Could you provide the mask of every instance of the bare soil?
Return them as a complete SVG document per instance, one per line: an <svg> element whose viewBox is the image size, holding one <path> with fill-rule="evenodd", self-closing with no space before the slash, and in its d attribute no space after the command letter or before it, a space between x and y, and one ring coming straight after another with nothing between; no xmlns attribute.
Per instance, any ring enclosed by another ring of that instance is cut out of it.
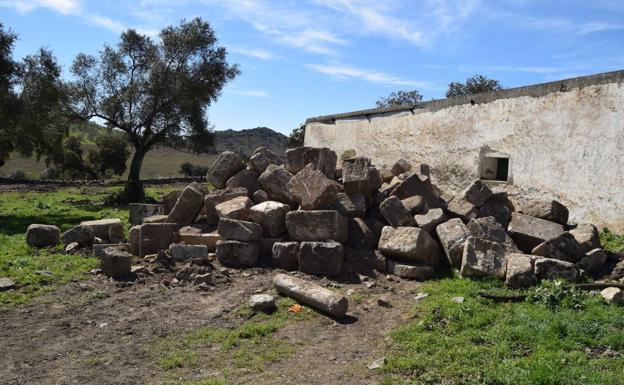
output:
<svg viewBox="0 0 624 385"><path fill-rule="evenodd" d="M75 282L22 307L0 309L0 384L162 384L172 379L158 363L149 348L160 338L190 332L209 325L224 327L243 322L234 310L246 303L251 295L259 290L274 294L271 281L276 271L261 269L231 272L232 282L219 284L210 291L201 291L195 286L185 285L166 287L162 285L163 276L154 276L128 284L111 281L102 276L94 276L85 281ZM393 280L380 277L370 289L360 284L340 284L337 290L349 292L350 306L348 317L337 321L319 313L303 321L290 323L275 333L275 338L283 339L297 348L287 358L267 365L264 371L245 373L235 379L234 383L275 384L371 384L379 382L379 372L365 368L368 364L384 355L384 341L389 331L406 320L420 284L414 282ZM184 380L203 377L202 367ZM383 296L392 306L379 306L377 299ZM201 355L210 355L211 351L206 349ZM318 280L327 286L330 281Z"/></svg>

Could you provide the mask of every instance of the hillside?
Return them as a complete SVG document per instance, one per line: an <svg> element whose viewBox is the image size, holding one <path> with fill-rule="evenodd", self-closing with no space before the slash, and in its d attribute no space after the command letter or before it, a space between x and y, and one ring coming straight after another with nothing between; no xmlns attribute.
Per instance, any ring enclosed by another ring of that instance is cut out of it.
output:
<svg viewBox="0 0 624 385"><path fill-rule="evenodd" d="M266 127L259 127L251 129L246 129L238 131L232 130L214 131L215 152L232 151L243 155L250 156L257 147L263 146L268 148L280 155L284 154L286 147L287 137L284 135Z"/></svg>

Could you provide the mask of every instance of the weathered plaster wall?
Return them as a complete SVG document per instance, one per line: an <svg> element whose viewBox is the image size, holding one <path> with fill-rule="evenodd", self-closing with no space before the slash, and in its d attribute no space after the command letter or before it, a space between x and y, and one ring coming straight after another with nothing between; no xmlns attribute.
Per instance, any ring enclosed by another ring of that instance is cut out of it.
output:
<svg viewBox="0 0 624 385"><path fill-rule="evenodd" d="M624 83L620 82L592 85L539 96L506 97L479 104L468 103L440 108L429 108L326 119L314 118L307 121L305 140L306 146L324 146L333 149L339 155L352 148L359 155L370 156L377 166L390 165L400 157L415 163L423 162L432 166L432 181L448 192L456 193L478 176L479 154L485 151L496 151L510 155L510 184L502 186L516 198L556 198L570 207L572 221L596 223L620 232L624 231Z"/></svg>

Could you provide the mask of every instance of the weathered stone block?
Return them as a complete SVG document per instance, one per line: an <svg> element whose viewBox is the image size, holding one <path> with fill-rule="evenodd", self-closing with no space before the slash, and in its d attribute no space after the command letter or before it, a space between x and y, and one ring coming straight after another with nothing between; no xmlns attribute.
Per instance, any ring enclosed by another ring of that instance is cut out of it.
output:
<svg viewBox="0 0 624 385"><path fill-rule="evenodd" d="M225 240L236 240L244 242L258 242L262 236L262 226L257 223L226 218L222 218L219 223L218 230L218 234Z"/></svg>
<svg viewBox="0 0 624 385"><path fill-rule="evenodd" d="M574 237L568 232L564 232L554 237L549 239L534 247L531 254L544 257L562 260L575 263L582 259L584 256L583 250Z"/></svg>
<svg viewBox="0 0 624 385"><path fill-rule="evenodd" d="M475 206L478 207L484 204L493 194L490 188L480 180L475 180L472 184L461 193L460 196L462 198L466 201L471 203Z"/></svg>
<svg viewBox="0 0 624 385"><path fill-rule="evenodd" d="M130 253L134 255L139 255L140 247L140 230L142 225L136 225L132 227L131 227L128 234L128 242L130 246L129 249Z"/></svg>
<svg viewBox="0 0 624 385"><path fill-rule="evenodd" d="M401 200L404 206L409 210L412 215L421 214L427 210L426 204L422 196L416 195Z"/></svg>
<svg viewBox="0 0 624 385"><path fill-rule="evenodd" d="M447 210L451 216L460 218L464 223L468 223L472 219L476 218L478 211L476 206L460 197L455 197L449 202L447 206Z"/></svg>
<svg viewBox="0 0 624 385"><path fill-rule="evenodd" d="M299 250L299 270L305 273L315 275L326 275L335 276L340 275L342 268L344 253L342 244L333 241L321 242L313 242L308 241L301 242Z"/></svg>
<svg viewBox="0 0 624 385"><path fill-rule="evenodd" d="M623 292L620 288L614 287L610 287L606 288L601 291L601 295L605 300L608 304L615 304L615 305L619 304L624 301L624 290Z"/></svg>
<svg viewBox="0 0 624 385"><path fill-rule="evenodd" d="M204 205L206 212L206 220L208 224L218 224L219 218L215 209L216 205L229 200L239 197L244 197L248 196L248 191L244 188L236 188L232 189L217 190L207 194L204 199Z"/></svg>
<svg viewBox="0 0 624 385"><path fill-rule="evenodd" d="M556 259L544 258L539 258L534 261L535 274L539 279L558 280L564 280L570 282L576 282L580 275L578 268L573 263Z"/></svg>
<svg viewBox="0 0 624 385"><path fill-rule="evenodd" d="M444 212L441 208L434 208L430 209L424 214L414 215L417 226L431 234L435 234L437 226L442 223L446 222L448 218Z"/></svg>
<svg viewBox="0 0 624 385"><path fill-rule="evenodd" d="M253 194L252 198L252 202L253 200L254 204L259 204L266 201L269 201L270 199L266 191L262 190L258 190Z"/></svg>
<svg viewBox="0 0 624 385"><path fill-rule="evenodd" d="M303 303L322 311L335 317L341 317L345 315L348 308L348 301L344 296L335 292L299 278L283 274L277 274L273 280L273 283L278 293L294 298Z"/></svg>
<svg viewBox="0 0 624 385"><path fill-rule="evenodd" d="M104 254L104 250L111 247L115 248L119 248L127 252L130 252L131 248L130 244L128 243L116 243L114 244L93 244L92 251L93 249L93 257L97 258L101 258Z"/></svg>
<svg viewBox="0 0 624 385"><path fill-rule="evenodd" d="M346 245L352 248L366 249L375 248L377 240L373 232L369 228L363 219L359 218L349 218L348 223L348 239Z"/></svg>
<svg viewBox="0 0 624 385"><path fill-rule="evenodd" d="M272 265L276 268L283 269L289 271L294 271L299 269L299 242L277 242L273 244L272 253Z"/></svg>
<svg viewBox="0 0 624 385"><path fill-rule="evenodd" d="M348 195L345 193L338 193L334 208L338 211L343 215L347 217L360 217L362 218L366 216L366 198L361 194Z"/></svg>
<svg viewBox="0 0 624 385"><path fill-rule="evenodd" d="M289 188L288 185L293 176L292 174L287 171L281 166L272 165L268 166L264 172L260 176L258 180L264 191L266 191L271 199L277 201L291 205L295 205L296 201Z"/></svg>
<svg viewBox="0 0 624 385"><path fill-rule="evenodd" d="M391 169L392 174L396 176L403 174L411 170L411 164L407 161L403 159L398 159L394 164Z"/></svg>
<svg viewBox="0 0 624 385"><path fill-rule="evenodd" d="M559 224L534 217L519 213L514 212L510 223L508 229L509 234L516 244L519 249L526 253L531 253L534 248L541 243L549 239L554 238L564 232L563 226Z"/></svg>
<svg viewBox="0 0 624 385"><path fill-rule="evenodd" d="M337 191L333 181L328 178L319 170L315 170L313 164L309 164L288 181L288 187L295 200L300 204L302 209L307 210L317 210L326 209L335 203L336 199Z"/></svg>
<svg viewBox="0 0 624 385"><path fill-rule="evenodd" d="M273 296L266 294L256 294L252 295L249 301L249 306L255 311L259 311L268 312L273 310L276 308L275 299Z"/></svg>
<svg viewBox="0 0 624 385"><path fill-rule="evenodd" d="M378 250L368 249L358 249L346 247L344 249L344 263L350 266L356 273L367 275L374 275L374 271L384 274L387 272L387 265L385 256Z"/></svg>
<svg viewBox="0 0 624 385"><path fill-rule="evenodd" d="M389 273L400 277L405 279L416 280L425 280L430 278L434 273L434 267L429 265L414 265L396 262L391 260L388 260L387 268Z"/></svg>
<svg viewBox="0 0 624 385"><path fill-rule="evenodd" d="M166 223L168 216L169 215L153 215L155 216L150 216L143 219L143 223Z"/></svg>
<svg viewBox="0 0 624 385"><path fill-rule="evenodd" d="M505 278L506 268L506 253L503 244L470 236L465 242L460 273L461 277L488 277L495 276L501 278Z"/></svg>
<svg viewBox="0 0 624 385"><path fill-rule="evenodd" d="M206 245L196 245L182 244L174 243L169 246L169 253L172 258L177 261L182 261L190 259L198 259L207 258L208 253L208 249Z"/></svg>
<svg viewBox="0 0 624 385"><path fill-rule="evenodd" d="M185 232L181 231L179 236L180 242L185 244L192 245L206 245L208 252L214 252L216 249L216 242L221 240L221 236L217 232L205 233Z"/></svg>
<svg viewBox="0 0 624 385"><path fill-rule="evenodd" d="M458 218L453 218L446 222L439 224L436 228L436 232L449 262L453 268L461 268L462 258L465 241L469 237L470 233L465 224Z"/></svg>
<svg viewBox="0 0 624 385"><path fill-rule="evenodd" d="M28 226L26 233L26 243L31 246L36 247L43 247L54 246L58 244L60 240L60 231L59 227L53 225L37 224L32 224Z"/></svg>
<svg viewBox="0 0 624 385"><path fill-rule="evenodd" d="M414 218L411 214L409 210L402 204L400 199L395 196L391 196L385 200L380 204L379 209L381 213L390 226L396 227L403 226L415 226L416 222Z"/></svg>
<svg viewBox="0 0 624 385"><path fill-rule="evenodd" d="M248 197L239 197L220 203L214 207L217 214L220 219L226 218L240 220L248 220L249 218L250 209L253 205L252 201Z"/></svg>
<svg viewBox="0 0 624 385"><path fill-rule="evenodd" d="M129 220L131 225L137 225L142 224L144 218L149 217L155 215L164 215L165 211L165 205L153 204L131 203L129 205Z"/></svg>
<svg viewBox="0 0 624 385"><path fill-rule="evenodd" d="M184 190L176 190L167 194L162 198L162 202L165 208L164 207L164 212L160 214L154 214L157 215L167 215L170 213L182 192ZM142 223L146 223L143 220Z"/></svg>
<svg viewBox="0 0 624 385"><path fill-rule="evenodd" d="M250 197L257 191L261 189L258 180L259 174L252 170L248 169L243 169L232 176L226 183L226 188L230 189L237 188L246 188Z"/></svg>
<svg viewBox="0 0 624 385"><path fill-rule="evenodd" d="M171 243L177 243L179 240L178 225L175 223L147 223L140 226L139 241L139 256L143 256L151 254L155 254L159 251L168 249Z"/></svg>
<svg viewBox="0 0 624 385"><path fill-rule="evenodd" d="M289 149L285 151L286 161L284 166L287 171L292 174L295 174L304 168L307 165L304 161L304 153L309 148L305 147L298 147L300 148Z"/></svg>
<svg viewBox="0 0 624 385"><path fill-rule="evenodd" d="M261 225L263 230L263 235L266 237L275 237L285 232L286 230L286 226L285 221L286 215L290 210L290 206L281 202L273 201L267 201L262 203L255 205L250 208L249 216L252 221Z"/></svg>
<svg viewBox="0 0 624 385"><path fill-rule="evenodd" d="M132 255L120 247L110 247L103 250L103 253L100 259L100 270L105 274L116 279L129 275L131 273Z"/></svg>
<svg viewBox="0 0 624 385"><path fill-rule="evenodd" d="M391 192L390 195L396 196L400 199L405 199L412 196L419 195L422 197L429 208L439 207L439 203L435 196L431 182L429 177L416 173L407 174L405 179L400 182Z"/></svg>
<svg viewBox="0 0 624 385"><path fill-rule="evenodd" d="M338 212L334 210L325 210L305 211L302 210L298 211L291 211L286 214L286 225L290 238L297 241L317 241L334 240L338 242L345 242L348 238L348 225L347 218L343 216Z"/></svg>
<svg viewBox="0 0 624 385"><path fill-rule="evenodd" d="M265 171L267 167L271 164L279 164L280 162L279 157L271 151L267 149L261 151L260 152L258 148L255 153L250 157L249 164L250 166L258 175Z"/></svg>
<svg viewBox="0 0 624 385"><path fill-rule="evenodd" d="M306 148L303 153L303 157L304 167L311 163L314 165L314 169L321 171L323 174L329 178L333 178L336 169L337 157L335 152L327 148Z"/></svg>
<svg viewBox="0 0 624 385"><path fill-rule="evenodd" d="M348 195L361 194L365 196L372 196L382 186L382 181L378 171L375 167L371 165L370 159L365 157L357 157L347 162L344 162L343 167L343 180L344 190Z"/></svg>
<svg viewBox="0 0 624 385"><path fill-rule="evenodd" d="M421 264L436 266L440 264L442 260L442 253L437 243L428 233L421 229L413 227L397 227L385 226L382 231L378 246L379 249L386 257L394 259L398 258Z"/></svg>
<svg viewBox="0 0 624 385"><path fill-rule="evenodd" d="M494 242L502 243L508 253L520 253L520 251L511 237L507 233L500 223L493 217L476 218L469 221L467 227L472 236Z"/></svg>
<svg viewBox="0 0 624 385"><path fill-rule="evenodd" d="M110 239L109 236L109 231L114 227L113 234L122 236L116 239L120 240L124 238L124 227L120 219L116 218L107 218L109 219L104 219L87 221L83 221L79 224L83 226L88 226L92 228L95 236L104 240Z"/></svg>
<svg viewBox="0 0 624 385"><path fill-rule="evenodd" d="M599 233L597 228L592 224L582 224L576 228L569 231L570 234L572 234L581 247L584 252L586 253L594 249L601 247L601 243Z"/></svg>
<svg viewBox="0 0 624 385"><path fill-rule="evenodd" d="M216 245L216 257L223 265L233 267L249 267L256 266L258 261L259 253L260 252L258 243L252 243L229 240L219 240Z"/></svg>
<svg viewBox="0 0 624 385"><path fill-rule="evenodd" d="M476 216L478 218L490 217L494 217L497 222L504 228L507 228L511 219L511 211L507 206L500 204L488 201L478 209Z"/></svg>
<svg viewBox="0 0 624 385"><path fill-rule="evenodd" d="M584 257L577 262L577 266L590 274L596 279L600 273L602 273L605 267L608 257L605 251L601 249L597 248L586 253Z"/></svg>
<svg viewBox="0 0 624 385"><path fill-rule="evenodd" d="M77 225L63 233L61 237L62 242L66 245L76 241L81 247L90 246L94 243L95 233L92 227L84 225Z"/></svg>
<svg viewBox="0 0 624 385"><path fill-rule="evenodd" d="M179 197L167 218L166 223L177 223L179 227L187 226L195 221L201 210L204 202L204 194L191 186L187 186Z"/></svg>
<svg viewBox="0 0 624 385"><path fill-rule="evenodd" d="M234 153L229 151L223 151L218 157L207 173L207 181L213 184L217 189L223 189L226 185L227 180L239 171L245 168L245 164L241 157Z"/></svg>
<svg viewBox="0 0 624 385"><path fill-rule="evenodd" d="M510 288L515 289L527 287L534 285L536 282L536 277L534 272L533 259L530 255L512 253L507 255L506 268L506 275L505 279L506 285Z"/></svg>
<svg viewBox="0 0 624 385"><path fill-rule="evenodd" d="M555 200L548 201L544 200L533 200L522 206L522 211L524 214L563 225L567 224L569 213L567 207Z"/></svg>

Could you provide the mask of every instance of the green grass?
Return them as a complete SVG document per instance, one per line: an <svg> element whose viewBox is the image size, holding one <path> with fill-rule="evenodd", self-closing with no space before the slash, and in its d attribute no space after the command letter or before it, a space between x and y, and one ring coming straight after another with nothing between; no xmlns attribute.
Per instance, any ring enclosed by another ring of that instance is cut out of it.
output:
<svg viewBox="0 0 624 385"><path fill-rule="evenodd" d="M59 226L63 232L82 221L105 218L119 218L126 224L128 220L128 212L126 207L107 207L102 204L107 196L120 189L106 188L73 188L50 192L1 193L0 198L0 216L2 225L0 227L0 276L12 279L19 287L14 290L0 292L0 305L13 305L26 303L36 296L46 293L75 279L80 279L90 270L97 267L97 259L64 254L62 246L46 249L30 248L25 242L25 233L27 226L33 223L53 224ZM164 194L179 187L173 186L146 189L151 197L159 198ZM42 271L52 273L42 275Z"/></svg>
<svg viewBox="0 0 624 385"><path fill-rule="evenodd" d="M600 234L601 243L605 249L614 252L624 252L624 235L618 235L611 232L605 228Z"/></svg>
<svg viewBox="0 0 624 385"><path fill-rule="evenodd" d="M387 363L384 367L386 374L383 384L461 384L520 385L539 384L543 385L572 384L624 384L624 308L604 304L601 298L584 293L569 292L558 300L558 306L550 306L552 295L534 295L535 300L518 303L497 303L477 298L478 290L506 291L500 281L477 281L466 279L450 278L427 283L421 290L431 295L418 302L414 309L414 319L392 333ZM450 298L463 295L465 303L452 303ZM553 284L545 284L539 291L554 291ZM614 357L599 354L608 348L615 352Z"/></svg>
<svg viewBox="0 0 624 385"><path fill-rule="evenodd" d="M164 337L155 342L149 350L162 369L170 373L172 377L179 378L183 377L185 370L201 367L202 369L220 373L221 378L202 380L208 382L174 382L178 384L220 384L245 372L263 372L268 364L280 361L293 353L296 347L284 340L274 337L274 333L291 322L298 322L313 317L315 313L306 308L301 312L296 314L288 313L287 308L296 302L288 298L280 298L277 303L277 310L271 314L254 313L246 304L233 313L239 320L239 325L231 328L208 326L189 333ZM236 319L232 323L237 324Z"/></svg>

